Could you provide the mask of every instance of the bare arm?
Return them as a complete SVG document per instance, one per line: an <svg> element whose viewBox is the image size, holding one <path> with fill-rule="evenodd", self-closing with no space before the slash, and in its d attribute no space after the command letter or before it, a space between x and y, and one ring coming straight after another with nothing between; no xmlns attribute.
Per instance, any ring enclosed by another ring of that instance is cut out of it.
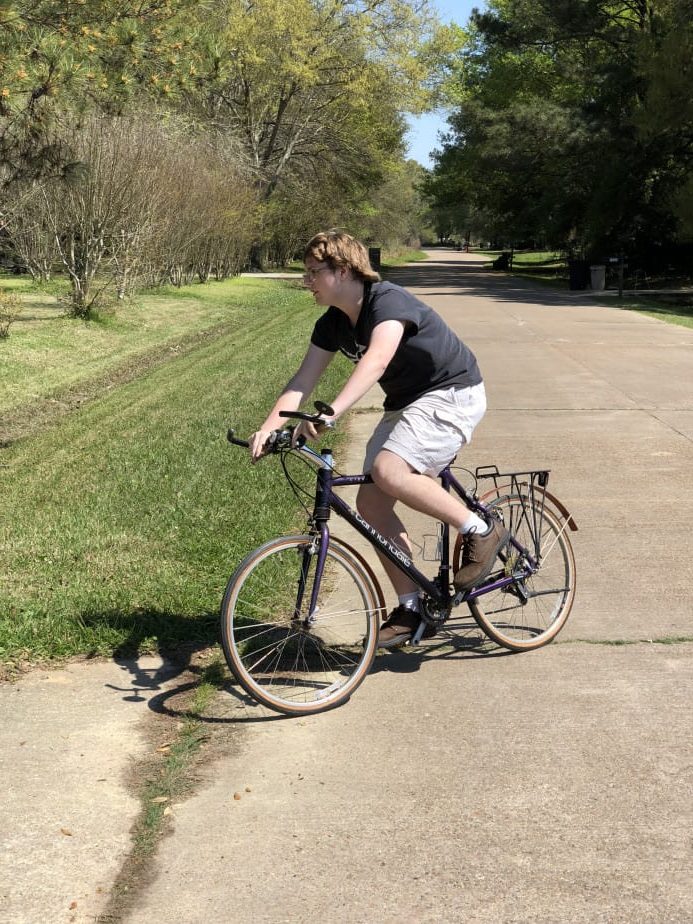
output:
<svg viewBox="0 0 693 924"><path fill-rule="evenodd" d="M277 401L260 428L250 438L250 450L253 463L263 455L263 449L272 430L278 429L286 424L286 419L279 416L279 411L293 411L299 409L302 403L309 397L323 373L333 358L335 354L310 344L300 367L284 388Z"/></svg>
<svg viewBox="0 0 693 924"><path fill-rule="evenodd" d="M373 329L368 349L357 365L344 387L336 397L332 403L336 418L344 413L365 394L381 377L397 350L404 334L405 326L403 322L396 320L389 320L379 324Z"/></svg>
<svg viewBox="0 0 693 924"><path fill-rule="evenodd" d="M382 322L374 328L368 349L355 368L344 387L331 404L335 413L331 420L335 420L344 413L366 393L381 377L394 355L401 341L405 327L402 322L395 320ZM314 440L318 435L320 429L308 421L301 421L297 426L294 433L295 440L301 435Z"/></svg>

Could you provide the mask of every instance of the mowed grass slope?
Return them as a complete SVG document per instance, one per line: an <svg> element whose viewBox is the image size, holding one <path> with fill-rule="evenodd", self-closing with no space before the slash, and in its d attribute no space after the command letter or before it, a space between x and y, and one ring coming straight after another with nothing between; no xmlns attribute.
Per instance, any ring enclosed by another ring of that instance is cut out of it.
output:
<svg viewBox="0 0 693 924"><path fill-rule="evenodd" d="M244 554L265 539L303 523L276 459L251 467L244 450L229 446L224 436L230 423L244 436L258 424L304 353L317 312L307 295L288 285L266 280L262 297L248 298L233 330L115 390L68 416L43 433L17 443L0 455L3 505L0 514L0 660L9 661L76 654L166 648L182 641L212 642L217 636L217 608L226 580ZM334 361L319 395L330 401L348 372L346 362Z"/></svg>
<svg viewBox="0 0 693 924"><path fill-rule="evenodd" d="M0 345L0 414L25 403L55 393L113 369L166 344L175 347L181 340L220 324L242 322L249 305L269 306L276 290L270 280L248 277L181 288L165 287L122 304L114 314L97 314L95 320L86 322L68 318L54 296L43 294L16 277L1 277L0 290L20 292L23 303L23 311L11 328L10 338Z"/></svg>

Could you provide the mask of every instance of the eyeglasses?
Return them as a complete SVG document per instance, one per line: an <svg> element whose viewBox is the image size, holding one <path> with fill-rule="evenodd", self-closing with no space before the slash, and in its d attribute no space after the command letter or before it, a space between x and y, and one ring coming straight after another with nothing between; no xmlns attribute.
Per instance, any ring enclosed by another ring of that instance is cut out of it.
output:
<svg viewBox="0 0 693 924"><path fill-rule="evenodd" d="M309 282L314 281L321 272L330 270L330 266L326 266L316 269L310 269L305 272L302 277L304 281Z"/></svg>

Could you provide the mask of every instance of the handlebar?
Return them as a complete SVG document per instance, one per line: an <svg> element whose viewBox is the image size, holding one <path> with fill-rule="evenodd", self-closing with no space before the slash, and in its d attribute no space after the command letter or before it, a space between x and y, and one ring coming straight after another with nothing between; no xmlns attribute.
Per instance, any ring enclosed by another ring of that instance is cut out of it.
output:
<svg viewBox="0 0 693 924"><path fill-rule="evenodd" d="M284 430L276 430L272 432L268 441L267 448L267 452L277 452L283 448L290 448L294 429L290 427ZM227 439L229 443L249 449L250 444L247 440L236 438L234 428L229 428L227 432ZM305 438L301 436L297 442L297 447L301 447L305 442Z"/></svg>
<svg viewBox="0 0 693 924"><path fill-rule="evenodd" d="M318 414L308 414L304 412L296 411L280 411L279 416L283 418L290 418L304 420L317 424L321 424L328 427L332 427L335 425L330 421L325 421L324 416L330 417L334 415L333 407L321 401L315 401L314 406Z"/></svg>
<svg viewBox="0 0 693 924"><path fill-rule="evenodd" d="M283 418L291 418L304 420L330 428L334 427L334 422L324 420L323 415L333 416L334 412L331 406L321 401L315 401L316 415L298 411L280 411L279 416ZM289 427L284 430L277 430L273 431L269 441L269 452L276 452L283 448L290 448L293 434L293 427ZM247 448L251 445L248 441L236 438L234 428L229 428L227 432L227 439L231 444ZM301 448L305 442L305 437L300 437L296 447Z"/></svg>
<svg viewBox="0 0 693 924"><path fill-rule="evenodd" d="M229 428L227 432L227 440L231 443L248 449L250 445L248 441L236 438L234 434L235 434L234 428Z"/></svg>

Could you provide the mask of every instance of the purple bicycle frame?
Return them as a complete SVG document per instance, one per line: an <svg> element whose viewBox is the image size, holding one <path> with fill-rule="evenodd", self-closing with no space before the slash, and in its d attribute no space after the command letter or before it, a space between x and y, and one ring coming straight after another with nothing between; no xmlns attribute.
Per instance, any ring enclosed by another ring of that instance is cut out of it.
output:
<svg viewBox="0 0 693 924"><path fill-rule="evenodd" d="M512 585L515 580L515 576L506 576L461 594L450 595L447 581L439 581L445 590L425 576L402 551L374 528L333 491L333 487L348 487L372 483L371 475L333 476L331 468L325 468L318 471L318 484L314 517L320 537L318 559L311 597L310 614L315 611L321 581L327 554L330 534L328 524L330 509L345 520L400 570L408 576L438 604L443 607L472 600L485 594ZM448 467L441 472L439 476L443 488L448 491L452 488L469 508L477 512L485 513L486 508L470 494L457 480ZM449 526L443 523L443 548L439 576L447 575L450 569L449 548ZM509 543L526 558L532 571L536 568L536 562L530 551L522 546L511 535ZM300 610L300 599L297 603L297 611Z"/></svg>

